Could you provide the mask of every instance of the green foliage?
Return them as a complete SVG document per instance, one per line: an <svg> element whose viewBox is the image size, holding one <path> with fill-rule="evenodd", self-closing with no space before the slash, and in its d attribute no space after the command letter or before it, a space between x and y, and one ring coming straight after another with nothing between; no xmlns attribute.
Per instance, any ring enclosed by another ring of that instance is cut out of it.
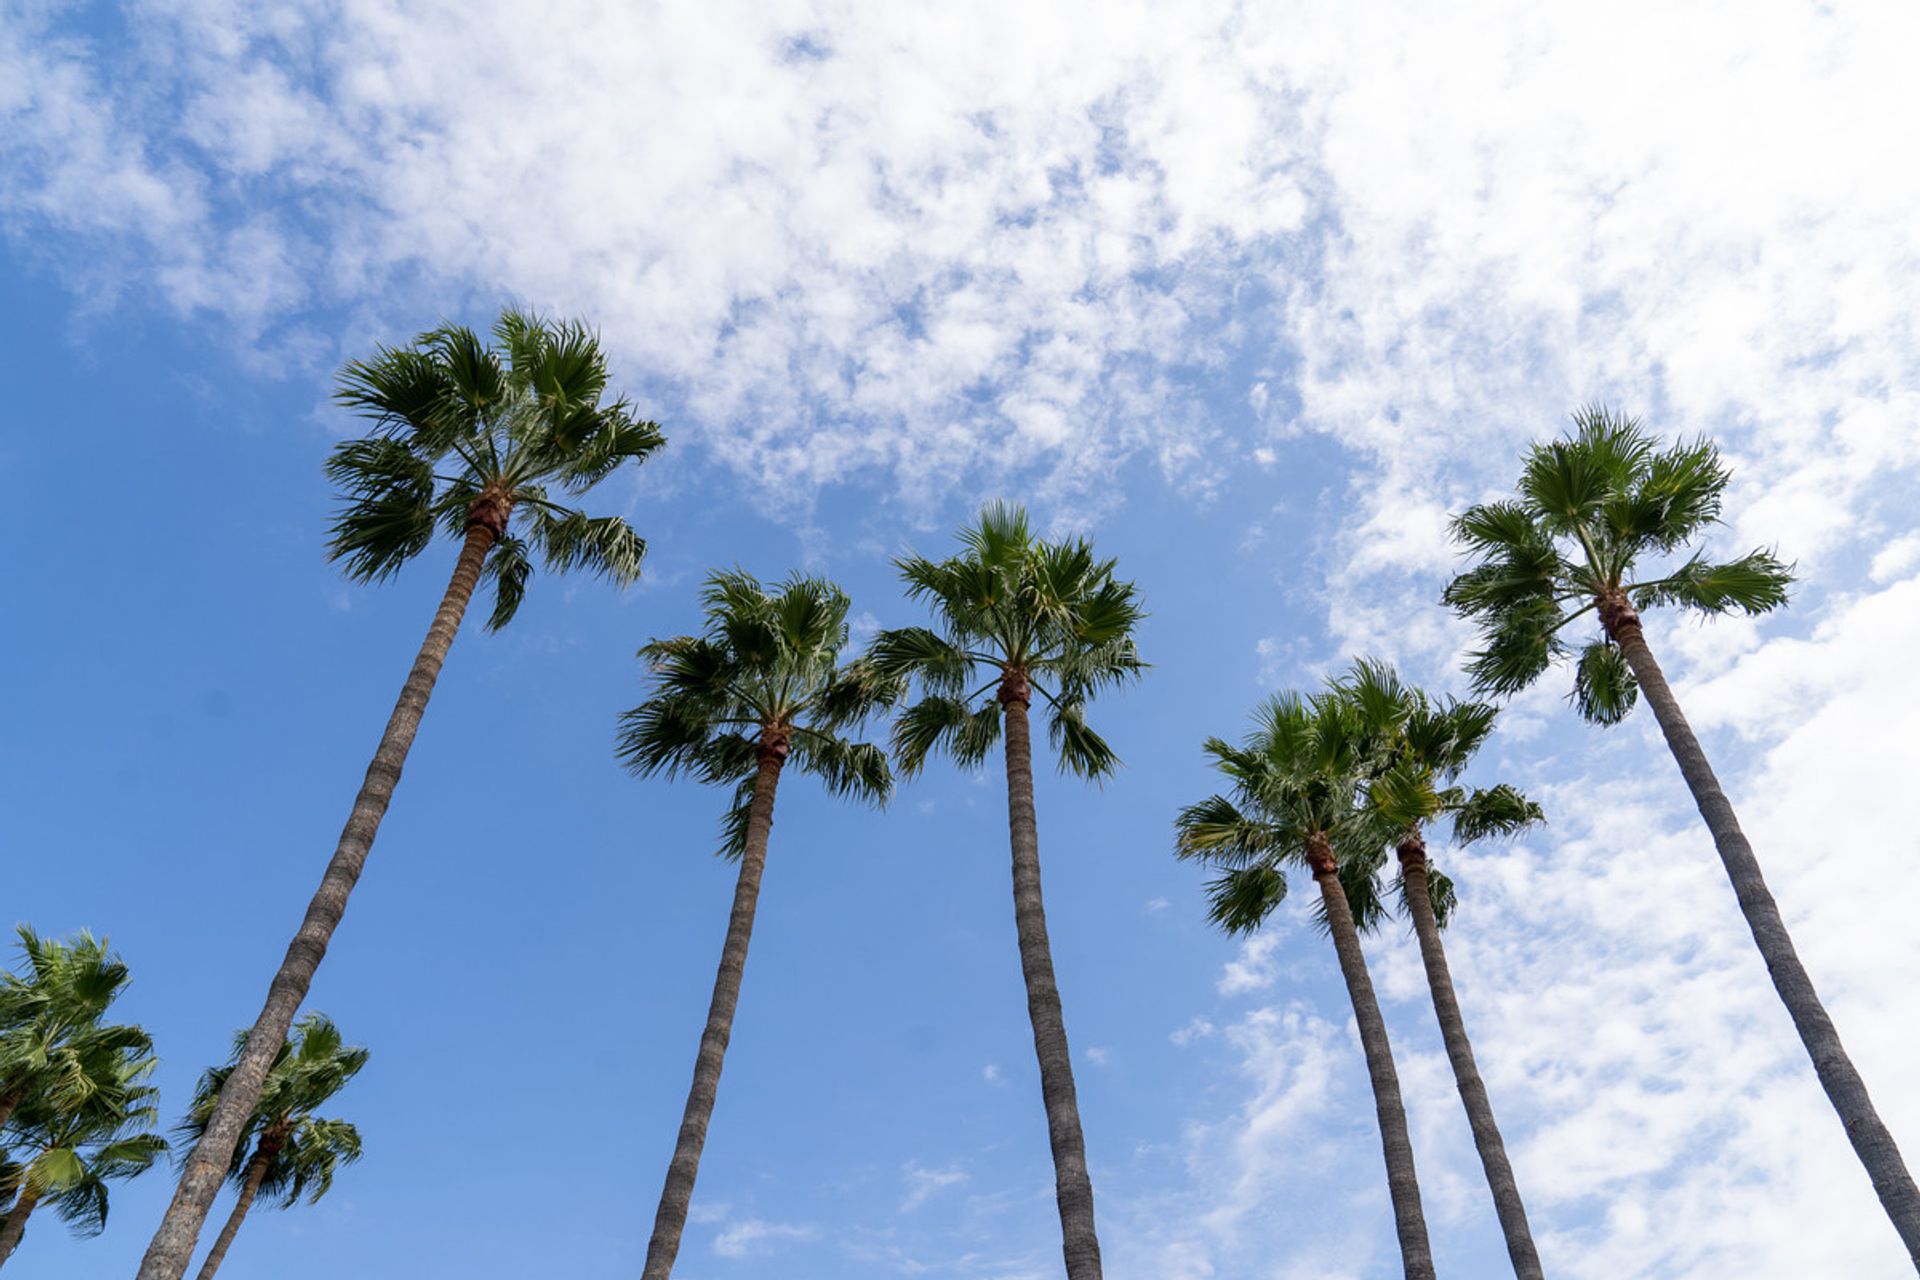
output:
<svg viewBox="0 0 1920 1280"><path fill-rule="evenodd" d="M149 1036L139 1027L105 1024L101 1019L128 982L128 968L100 941L83 932L70 941L47 940L23 925L19 930L24 966L0 977L0 1096L15 1107L5 1129L6 1158L0 1160L0 1204L26 1193L86 1236L105 1228L109 1183L141 1173L166 1151L165 1140L150 1132L156 1119L155 1090L143 1083L155 1065Z"/></svg>
<svg viewBox="0 0 1920 1280"><path fill-rule="evenodd" d="M1454 520L1451 530L1472 562L1446 587L1444 602L1480 627L1482 645L1468 659L1468 671L1479 692L1503 697L1526 687L1571 652L1562 633L1605 601L1630 602L1635 609L1674 605L1712 616L1732 611L1761 615L1786 603L1792 569L1769 550L1756 549L1730 561L1714 562L1699 552L1675 565L1669 558L1717 522L1730 475L1713 444L1702 439L1663 447L1634 419L1593 406L1576 412L1569 436L1533 447L1524 464L1515 499L1473 506ZM1573 700L1584 717L1601 724L1618 722L1633 706L1636 690L1617 654L1587 643L1576 664Z"/></svg>
<svg viewBox="0 0 1920 1280"><path fill-rule="evenodd" d="M723 819L721 854L736 858L744 849L749 801L762 745L784 740L790 745L786 765L818 778L832 794L882 805L891 793L892 776L884 750L846 737L873 715L899 702L905 682L867 662L840 660L849 640L849 597L830 581L794 574L771 591L750 574L738 570L711 574L701 597L707 620L703 633L654 641L638 651L651 670L652 696L620 717L616 754L637 775L689 776L703 783L733 787L733 800Z"/></svg>
<svg viewBox="0 0 1920 1280"><path fill-rule="evenodd" d="M1096 693L1137 678L1146 666L1138 657L1132 633L1143 616L1135 586L1114 578L1115 561L1099 559L1084 538L1052 542L1035 537L1023 509L995 502L959 534L961 552L940 562L913 555L896 560L910 597L930 607L938 628L912 627L883 631L875 638L866 661L883 677L917 682L922 698L899 716L893 730L893 753L903 773L916 773L936 749L966 768L979 767L1000 737L1002 708L997 695L1004 679L1024 679L1047 707L1049 741L1063 769L1089 779L1105 778L1119 767L1118 756L1086 720L1086 706Z"/></svg>
<svg viewBox="0 0 1920 1280"><path fill-rule="evenodd" d="M551 500L549 486L578 497L628 462L642 462L665 443L657 424L638 418L626 399L606 400L606 362L594 334L579 323L547 321L528 313L508 309L493 328L494 346L463 326L446 326L420 335L410 347L379 348L371 359L351 362L341 371L336 399L373 422L373 434L338 445L325 466L344 501L331 529L329 552L356 581L388 578L431 543L436 527L456 538L464 535L475 501L483 497L511 509L509 532L493 549L488 570L496 591L488 628L504 627L518 607L532 572L532 552L554 573L583 568L624 586L638 576L646 544L618 517L595 517Z"/></svg>
<svg viewBox="0 0 1920 1280"><path fill-rule="evenodd" d="M321 1012L301 1016L271 1063L258 1100L237 1141L227 1176L237 1187L245 1182L249 1165L256 1155L266 1150L271 1155L258 1195L266 1201L286 1208L303 1198L313 1204L329 1190L337 1169L360 1159L362 1148L359 1132L350 1122L318 1118L313 1113L332 1099L365 1065L370 1055L365 1047L347 1045L336 1025ZM188 1113L176 1129L184 1143L196 1145L211 1120L220 1092L244 1049L247 1031L235 1035L232 1063L203 1073Z"/></svg>

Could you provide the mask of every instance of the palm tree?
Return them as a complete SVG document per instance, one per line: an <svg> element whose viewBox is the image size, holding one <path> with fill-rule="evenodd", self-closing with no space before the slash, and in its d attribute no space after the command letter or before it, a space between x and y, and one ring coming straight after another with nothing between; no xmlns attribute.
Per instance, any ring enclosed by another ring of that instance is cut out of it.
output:
<svg viewBox="0 0 1920 1280"><path fill-rule="evenodd" d="M1452 881L1432 866L1424 836L1428 823L1450 818L1454 843L1462 845L1493 835L1510 835L1543 820L1539 807L1508 785L1469 790L1455 782L1494 728L1496 710L1489 704L1431 697L1402 683L1390 665L1361 661L1335 686L1381 739L1382 753L1362 793L1363 818L1375 828L1369 842L1395 851L1400 864L1399 899L1414 924L1440 1029L1518 1280L1542 1280L1544 1275L1517 1185L1465 1027L1440 936L1456 902ZM1365 892L1377 903L1370 869ZM1364 924L1370 912L1355 907Z"/></svg>
<svg viewBox="0 0 1920 1280"><path fill-rule="evenodd" d="M151 1040L141 1027L102 1023L102 1018L130 981L128 967L106 944L83 931L67 942L41 938L30 926L18 927L25 972L0 974L0 1130L22 1105L42 1101L67 1110L84 1101L96 1083L87 1070L89 1054L124 1052L151 1054Z"/></svg>
<svg viewBox="0 0 1920 1280"><path fill-rule="evenodd" d="M1572 435L1531 449L1513 499L1472 506L1453 522L1455 536L1477 562L1447 587L1445 602L1481 626L1484 647L1470 658L1469 671L1479 691L1505 696L1529 685L1569 651L1563 632L1590 613L1601 625L1575 662L1573 700L1583 717L1602 726L1622 720L1643 690L1713 840L1766 967L1886 1212L1920 1271L1920 1193L1800 960L1736 816L1646 640L1641 611L1672 604L1707 615L1767 613L1785 603L1792 573L1773 553L1762 548L1717 564L1698 551L1679 559L1679 552L1717 521L1730 475L1712 442L1703 439L1662 448L1637 421L1594 406L1575 413Z"/></svg>
<svg viewBox="0 0 1920 1280"><path fill-rule="evenodd" d="M555 324L509 309L494 326L495 348L464 327L446 326L344 368L338 399L375 422L373 434L338 446L326 466L346 500L332 530L330 553L357 582L384 580L431 545L438 530L461 543L453 575L391 715L332 857L199 1141L186 1161L176 1193L140 1266L138 1280L179 1280L276 1057L359 878L431 692L476 585L486 575L497 587L489 629L507 624L525 593L535 550L552 570L587 569L623 585L637 577L646 544L618 517L593 517L554 500L549 485L568 495L581 495L628 461L642 461L664 443L657 425L637 418L626 399L605 400L608 372L597 338L580 323Z"/></svg>
<svg viewBox="0 0 1920 1280"><path fill-rule="evenodd" d="M735 788L723 826L722 854L740 864L731 914L684 1114L660 1199L643 1273L646 1280L666 1280L677 1257L736 1009L762 880L779 779L789 764L817 778L834 794L882 805L891 791L892 775L883 749L845 737L874 712L895 702L901 687L864 664L839 662L849 636L847 595L831 582L795 574L771 592L749 573L713 573L701 594L706 617L704 633L653 641L639 651L652 669L653 696L621 716L617 754L637 776L688 774L701 781Z"/></svg>
<svg viewBox="0 0 1920 1280"><path fill-rule="evenodd" d="M144 1172L167 1148L164 1138L150 1132L158 1115L153 1100L158 1092L142 1082L156 1064L149 1049L93 1043L77 1055L73 1070L85 1079L68 1096L41 1095L21 1105L10 1122L14 1160L8 1162L0 1194L12 1200L0 1224L0 1267L13 1256L36 1209L48 1205L83 1236L103 1231L108 1214L108 1183Z"/></svg>
<svg viewBox="0 0 1920 1280"><path fill-rule="evenodd" d="M1216 794L1181 811L1176 820L1176 855L1208 862L1222 871L1208 886L1211 919L1232 934L1248 933L1262 925L1287 895L1286 864L1307 866L1321 892L1319 918L1331 936L1355 1015L1373 1091L1399 1245L1407 1280L1435 1280L1406 1117L1386 1028L1368 973L1348 886L1364 891L1379 858L1359 800L1384 744L1351 699L1334 689L1306 698L1291 692L1273 696L1256 710L1253 730L1240 747L1214 737L1204 745L1217 770L1231 782L1231 795Z"/></svg>
<svg viewBox="0 0 1920 1280"><path fill-rule="evenodd" d="M346 1045L336 1026L322 1013L304 1015L270 1067L261 1095L236 1151L228 1176L238 1191L237 1204L202 1264L198 1280L212 1280L256 1198L264 1195L269 1203L288 1208L304 1197L311 1205L327 1193L338 1168L361 1158L361 1139L350 1122L317 1117L314 1112L332 1098L365 1064L369 1056L366 1048ZM179 1127L180 1136L196 1140L204 1133L232 1064L205 1072L188 1115ZM246 1032L235 1035L234 1058L244 1052Z"/></svg>
<svg viewBox="0 0 1920 1280"><path fill-rule="evenodd" d="M1017 937L1048 1123L1068 1280L1096 1280L1102 1272L1091 1188L1068 1044L1046 927L1034 806L1029 707L1036 690L1049 704L1049 740L1063 768L1088 779L1104 778L1118 767L1117 755L1085 721L1085 704L1100 689L1136 678L1143 668L1132 634L1142 614L1134 584L1114 579L1114 561L1098 559L1085 539L1049 542L1034 538L1022 509L995 503L960 534L963 553L938 562L911 555L896 561L911 597L932 607L940 627L885 630L874 641L871 660L883 675L918 679L923 697L896 720L892 744L904 773L917 773L932 750L944 749L964 768L980 767L1003 732Z"/></svg>

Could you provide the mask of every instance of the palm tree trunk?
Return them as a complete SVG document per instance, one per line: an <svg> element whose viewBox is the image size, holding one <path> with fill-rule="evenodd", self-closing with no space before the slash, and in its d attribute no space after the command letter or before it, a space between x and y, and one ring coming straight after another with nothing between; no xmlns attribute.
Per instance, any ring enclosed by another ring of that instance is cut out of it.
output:
<svg viewBox="0 0 1920 1280"><path fill-rule="evenodd" d="M257 1103L269 1067L283 1043L364 866L435 683L492 546L506 526L504 511L472 518L450 582L396 704L319 887L269 989L266 1002L220 1094L207 1127L187 1159L178 1187L139 1268L136 1280L181 1280L247 1119Z"/></svg>
<svg viewBox="0 0 1920 1280"><path fill-rule="evenodd" d="M1320 888L1327 922L1354 1011L1373 1090L1399 1244L1407 1280L1436 1280L1421 1202L1407 1122L1386 1028L1371 984L1354 918L1339 878L1336 861L1321 837L1308 846L1314 877Z"/></svg>
<svg viewBox="0 0 1920 1280"><path fill-rule="evenodd" d="M1005 752L1016 928L1056 1176L1056 1194L1068 1280L1101 1280L1102 1264L1095 1223L1093 1197L1062 1009L1051 956L1043 902L1033 790L1028 685L1024 677L1009 676L1000 693L1005 719Z"/></svg>
<svg viewBox="0 0 1920 1280"><path fill-rule="evenodd" d="M11 1257L22 1239L27 1222L37 1203L38 1196L24 1187L0 1227L0 1266L4 1266Z"/></svg>
<svg viewBox="0 0 1920 1280"><path fill-rule="evenodd" d="M1920 1272L1920 1194L1893 1137L1880 1117L1797 953L1738 819L1645 639L1638 614L1624 597L1602 600L1600 614L1610 636L1619 647L1653 711L1716 846L1744 916L1776 988L1811 1059L1817 1075L1913 1264Z"/></svg>
<svg viewBox="0 0 1920 1280"><path fill-rule="evenodd" d="M737 1005L762 880L779 777L790 747L786 737L768 734L762 740L745 841L728 928L686 1106L660 1200L643 1270L643 1280L668 1280L680 1246Z"/></svg>
<svg viewBox="0 0 1920 1280"><path fill-rule="evenodd" d="M198 1274L198 1280L213 1280L254 1200L274 1158L274 1153L263 1136L260 1146L249 1165L246 1177L232 1212L206 1257Z"/></svg>
<svg viewBox="0 0 1920 1280"><path fill-rule="evenodd" d="M1514 1175L1481 1077L1478 1071L1452 981L1430 895L1426 850L1422 838L1416 833L1399 845L1406 900L1414 923L1440 1029L1490 1189L1515 1273L1519 1280L1544 1280L1544 1275Z"/></svg>
<svg viewBox="0 0 1920 1280"><path fill-rule="evenodd" d="M0 1126L4 1126L17 1108L24 1095L24 1088L17 1088L4 1094L0 1094Z"/></svg>

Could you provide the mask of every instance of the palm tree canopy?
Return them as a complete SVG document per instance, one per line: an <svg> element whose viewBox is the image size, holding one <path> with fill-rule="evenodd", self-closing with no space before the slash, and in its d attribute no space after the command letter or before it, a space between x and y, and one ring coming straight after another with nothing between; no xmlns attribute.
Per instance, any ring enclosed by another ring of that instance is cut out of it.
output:
<svg viewBox="0 0 1920 1280"><path fill-rule="evenodd" d="M43 1095L32 1100L13 1117L14 1163L6 1164L0 1186L0 1199L11 1199L15 1193L31 1193L39 1203L53 1207L59 1216L83 1236L104 1230L108 1212L108 1183L141 1173L169 1150L165 1139L151 1131L158 1119L157 1090L143 1083L157 1063L146 1048L105 1049L95 1044L81 1058L89 1078L80 1101L71 1103Z"/></svg>
<svg viewBox="0 0 1920 1280"><path fill-rule="evenodd" d="M1785 603L1792 569L1764 548L1718 563L1699 551L1681 557L1684 548L1718 520L1730 474L1713 443L1704 439L1661 447L1637 420L1592 406L1576 413L1570 436L1532 447L1513 498L1473 506L1453 521L1453 533L1475 562L1446 588L1444 601L1481 628L1483 646L1469 660L1469 671L1480 692L1505 695L1525 687L1570 651L1562 631L1588 613L1630 604L1634 611L1671 604L1709 614L1767 612ZM1597 723L1616 723L1637 700L1637 686L1616 646L1603 633L1580 648L1572 698L1583 716Z"/></svg>
<svg viewBox="0 0 1920 1280"><path fill-rule="evenodd" d="M849 597L832 582L795 573L771 590L746 571L712 573L701 595L706 624L703 633L652 641L638 651L651 670L652 697L621 715L616 750L623 763L639 776L688 774L705 783L734 786L736 799L723 825L722 855L737 858L744 847L748 803L761 752L775 750L785 763L821 780L831 793L882 805L892 792L892 774L883 749L848 737L871 715L896 703L904 683L866 663L841 661L849 639Z"/></svg>
<svg viewBox="0 0 1920 1280"><path fill-rule="evenodd" d="M1380 741L1359 705L1332 687L1307 697L1291 691L1274 695L1254 711L1254 727L1239 746L1211 737L1203 747L1231 788L1183 809L1176 818L1176 855L1218 867L1222 873L1208 885L1209 918L1232 934L1249 932L1263 923L1287 896L1286 864L1308 866L1329 855L1341 866L1343 884L1363 892L1382 854L1370 827L1360 820L1359 797L1374 770Z"/></svg>
<svg viewBox="0 0 1920 1280"><path fill-rule="evenodd" d="M556 501L554 495L581 496L628 461L642 462L665 443L657 423L640 419L626 398L606 399L608 371L597 337L579 322L557 323L511 308L494 325L491 346L466 327L450 324L420 335L410 347L380 348L372 358L344 366L336 399L374 422L373 434L337 446L326 467L346 500L332 528L329 552L356 581L384 580L430 544L437 528L458 539L473 522L487 522L498 535L486 568L496 587L490 630L508 623L525 593L535 551L551 571L585 568L623 585L637 577L646 543L618 517L594 517Z"/></svg>
<svg viewBox="0 0 1920 1280"><path fill-rule="evenodd" d="M254 1110L235 1149L228 1175L236 1186L244 1184L249 1163L258 1151L263 1134L273 1132L276 1146L258 1194L287 1207L304 1196L312 1203L328 1191L337 1168L361 1157L361 1136L351 1123L317 1118L313 1113L342 1089L365 1065L370 1055L366 1047L347 1045L336 1025L321 1012L302 1016L273 1061ZM233 1068L231 1064L204 1072L189 1111L175 1130L186 1143L197 1142L207 1127L221 1090ZM237 1060L246 1043L246 1031L235 1034L234 1056Z"/></svg>
<svg viewBox="0 0 1920 1280"><path fill-rule="evenodd" d="M1411 837L1424 842L1424 829L1443 818L1452 821L1452 843L1463 845L1495 835L1512 835L1545 819L1540 807L1508 784L1468 789L1456 781L1492 733L1498 710L1489 703L1435 697L1403 682L1391 665L1362 658L1331 685L1333 692L1351 704L1376 751L1369 775L1356 797L1360 807L1354 839L1388 851ZM1342 864L1357 921L1363 929L1378 924L1384 913L1376 881L1385 856ZM1457 901L1453 881L1428 861L1428 887L1437 922L1444 928Z"/></svg>
<svg viewBox="0 0 1920 1280"><path fill-rule="evenodd" d="M37 1100L68 1111L82 1104L99 1084L96 1072L105 1060L121 1054L151 1055L150 1036L141 1027L102 1023L102 1018L130 981L128 967L103 941L84 931L69 940L44 939L27 925L17 928L25 971L0 974L0 1096L23 1104Z"/></svg>
<svg viewBox="0 0 1920 1280"><path fill-rule="evenodd" d="M895 754L904 772L917 773L932 750L943 749L965 768L981 765L1001 734L1004 697L1026 698L1028 689L1037 690L1049 706L1049 737L1063 768L1090 779L1108 776L1119 766L1118 756L1084 719L1087 701L1105 687L1136 679L1146 666L1137 655L1133 631L1144 615L1135 585L1114 578L1115 560L1098 558L1085 538L1051 542L1034 537L1023 509L996 502L959 533L963 551L940 562L913 555L895 560L912 598L931 606L939 627L885 630L874 639L869 656L876 669L889 677L918 680L923 697L900 716L892 732Z"/></svg>

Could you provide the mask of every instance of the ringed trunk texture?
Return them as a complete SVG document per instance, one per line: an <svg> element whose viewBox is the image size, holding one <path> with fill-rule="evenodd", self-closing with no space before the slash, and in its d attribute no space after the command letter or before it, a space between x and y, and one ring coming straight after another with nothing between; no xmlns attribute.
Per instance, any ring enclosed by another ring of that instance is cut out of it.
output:
<svg viewBox="0 0 1920 1280"><path fill-rule="evenodd" d="M137 1280L182 1280L245 1124L257 1104L266 1075L307 992L361 872L415 736L429 698L489 553L505 525L505 513L489 512L489 518L472 518L453 575L387 724L330 862L268 991L266 1002L219 1096L205 1132L188 1157L173 1198L137 1271Z"/></svg>
<svg viewBox="0 0 1920 1280"><path fill-rule="evenodd" d="M263 1135L260 1145L250 1163L236 1203L227 1221L206 1257L198 1274L198 1280L213 1280L252 1205L277 1153L280 1144Z"/></svg>
<svg viewBox="0 0 1920 1280"><path fill-rule="evenodd" d="M1353 1007L1373 1091L1399 1245L1407 1280L1435 1280L1436 1275L1423 1213L1408 1128L1387 1032L1369 977L1355 921L1339 878L1335 859L1322 840L1309 850L1314 877L1321 891L1327 922Z"/></svg>
<svg viewBox="0 0 1920 1280"><path fill-rule="evenodd" d="M1619 647L1651 707L1714 842L1749 927L1774 984L1811 1059L1817 1075L1913 1264L1920 1272L1920 1194L1893 1137L1879 1115L1800 959L1735 813L1645 639L1638 613L1623 596L1601 600L1600 614L1610 637Z"/></svg>
<svg viewBox="0 0 1920 1280"><path fill-rule="evenodd" d="M1005 752L1016 929L1056 1177L1056 1194L1068 1280L1101 1280L1102 1264L1095 1223L1093 1197L1061 1003L1052 962L1043 902L1033 790L1028 683L1010 675L1000 693L1005 719Z"/></svg>
<svg viewBox="0 0 1920 1280"><path fill-rule="evenodd" d="M746 838L726 937L682 1121L661 1196L643 1270L643 1280L668 1280L681 1242L739 996L768 847L778 781L790 747L785 737L763 738L748 819Z"/></svg>
<svg viewBox="0 0 1920 1280"><path fill-rule="evenodd" d="M1416 833L1399 845L1406 900L1412 915L1440 1029L1515 1271L1518 1280L1544 1280L1544 1274L1514 1175L1481 1077L1478 1071L1455 992L1429 892L1428 866L1424 841Z"/></svg>
<svg viewBox="0 0 1920 1280"><path fill-rule="evenodd" d="M4 1266L11 1257L22 1239L28 1220L38 1201L37 1195L24 1187L0 1227L0 1266Z"/></svg>

